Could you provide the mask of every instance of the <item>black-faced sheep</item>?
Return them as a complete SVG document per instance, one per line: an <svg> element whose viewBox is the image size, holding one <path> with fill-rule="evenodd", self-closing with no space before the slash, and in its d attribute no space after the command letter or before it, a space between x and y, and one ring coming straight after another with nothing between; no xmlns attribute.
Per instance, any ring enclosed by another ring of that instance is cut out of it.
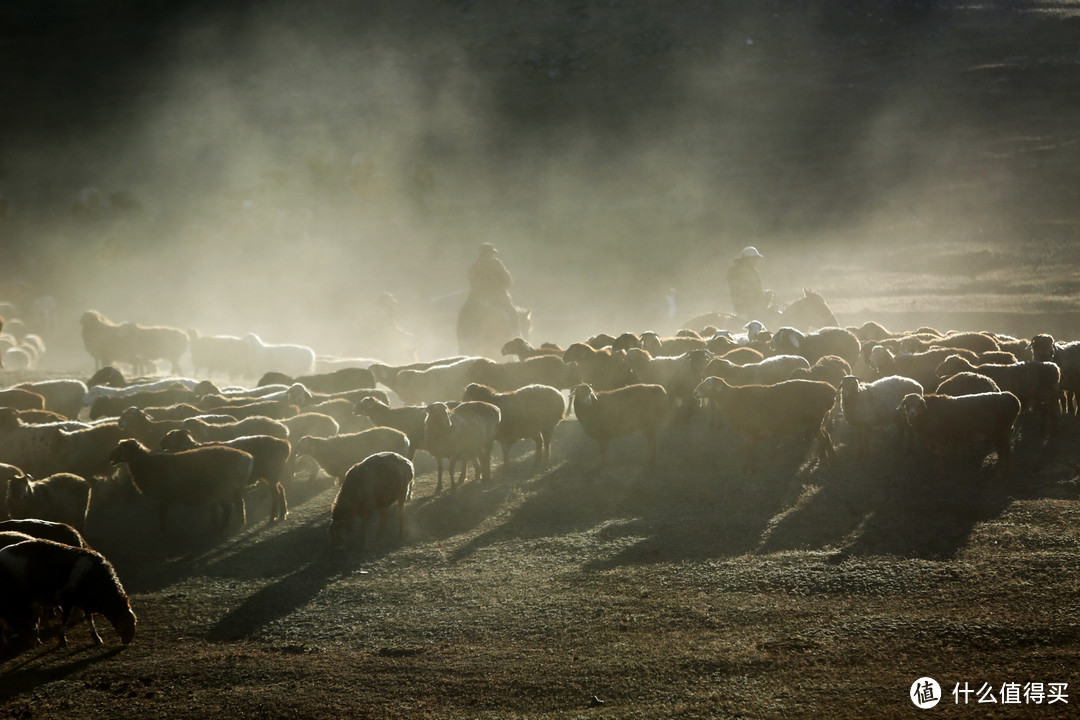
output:
<svg viewBox="0 0 1080 720"><path fill-rule="evenodd" d="M670 405L667 393L661 385L635 384L612 390L597 391L587 384L581 384L574 388L571 395L574 412L584 432L598 442L601 456L601 468L606 467L608 445L612 439L642 433L648 443L647 462L653 464L656 458L656 439Z"/></svg>
<svg viewBox="0 0 1080 720"><path fill-rule="evenodd" d="M861 350L861 344L855 335L847 329L835 327L822 328L812 333L804 333L792 327L783 327L776 331L771 340L771 348L777 354L788 354L799 355L805 358L812 364L827 355L837 355L852 365L857 361Z"/></svg>
<svg viewBox="0 0 1080 720"><path fill-rule="evenodd" d="M134 639L137 620L126 594L111 564L99 553L88 548L76 547L47 540L33 539L11 545L0 550L0 574L5 582L0 583L0 614L29 642L39 642L36 605L45 606L58 605L63 615L59 643L62 647L67 642L66 633L73 611L78 608L85 613L93 642L100 645L102 641L92 620L94 614L103 615L113 626L125 646Z"/></svg>
<svg viewBox="0 0 1080 720"><path fill-rule="evenodd" d="M382 536L387 524L390 510L396 503L400 539L404 538L404 506L411 496L414 473L413 464L406 458L394 452L383 452L371 455L353 466L347 471L332 506L329 533L332 546L339 549L344 548L354 518L361 518L360 530L361 548L366 544L367 529L376 510L380 512L378 537Z"/></svg>
<svg viewBox="0 0 1080 720"><path fill-rule="evenodd" d="M330 476L342 481L349 468L366 457L379 452L395 452L404 456L409 453L409 441L404 432L387 427L376 427L356 433L343 434L327 438L304 436L294 444L295 455L309 456Z"/></svg>
<svg viewBox="0 0 1080 720"><path fill-rule="evenodd" d="M906 419L899 410L900 401L909 394L923 394L923 389L916 381L900 376L890 376L868 383L861 381L856 377L850 375L843 378L839 386L841 405L845 420L855 429L858 457L863 458L869 449L870 435L874 428L891 424L896 428L898 447L902 446L904 438L910 429Z"/></svg>
<svg viewBox="0 0 1080 720"><path fill-rule="evenodd" d="M794 379L771 385L731 386L722 379L710 377L705 379L695 392L697 397L712 400L720 416L732 430L744 436L746 444L743 470L748 473L752 467L756 446L762 438L780 436L809 430L815 437L815 454L823 463L833 463L835 455L831 439L825 425L826 419L835 402L836 390L828 383L810 380Z"/></svg>
<svg viewBox="0 0 1080 720"><path fill-rule="evenodd" d="M24 475L8 480L7 503L9 513L15 518L32 518L68 524L81 532L84 532L92 490L92 484L82 477L69 473L58 473L39 480Z"/></svg>
<svg viewBox="0 0 1080 720"><path fill-rule="evenodd" d="M219 529L222 534L226 533L233 508L239 509L241 527L246 523L246 509L244 495L251 481L254 459L249 453L233 448L218 446L201 447L176 453L152 452L135 439L121 440L109 458L113 464L127 463L133 484L140 493L149 499L158 501L159 529L164 536L168 508L175 503L197 506L202 505L222 505L224 513Z"/></svg>
<svg viewBox="0 0 1080 720"><path fill-rule="evenodd" d="M472 401L463 402L452 409L442 402L429 405L425 422L424 449L436 458L438 466L438 478L436 493L442 490L442 459L449 459L449 472L451 487L457 487L454 477L455 465L460 461L462 465L460 481L465 482L469 462L476 461L480 481L490 480L490 458L501 418L501 412L498 407L486 402Z"/></svg>
<svg viewBox="0 0 1080 720"><path fill-rule="evenodd" d="M956 397L933 394L922 396L913 393L902 399L900 406L913 430L927 449L939 456L939 470L944 471L944 453L951 449L968 447L983 439L989 440L996 448L999 463L1006 474L1011 468L1011 436L1013 427L1021 408L1020 401L1010 392L992 392Z"/></svg>
<svg viewBox="0 0 1080 720"><path fill-rule="evenodd" d="M231 440L214 443L197 443L186 430L178 429L168 433L161 439L160 448L167 452L176 452L217 445L234 448L249 453L253 458L251 477L251 485L262 482L270 492L272 506L269 521L275 523L285 519L288 513L287 496L281 482L285 477L291 454L291 444L286 440L265 435L242 436Z"/></svg>
<svg viewBox="0 0 1080 720"><path fill-rule="evenodd" d="M518 440L531 439L535 442L535 465L539 467L550 463L551 443L555 428L566 414L566 403L561 393L554 387L538 384L525 386L510 392L498 392L487 386L473 383L466 387L463 397L463 401L480 401L489 403L499 408L501 415L495 438L502 450L504 468L509 468L509 450Z"/></svg>

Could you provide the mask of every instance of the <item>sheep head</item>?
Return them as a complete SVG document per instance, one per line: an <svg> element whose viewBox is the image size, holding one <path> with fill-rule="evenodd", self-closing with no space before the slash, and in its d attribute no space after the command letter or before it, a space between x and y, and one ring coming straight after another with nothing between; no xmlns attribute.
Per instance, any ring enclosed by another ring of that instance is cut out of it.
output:
<svg viewBox="0 0 1080 720"><path fill-rule="evenodd" d="M122 411L118 419L118 425L123 432L136 432L147 427L152 419L141 409L134 406L130 406Z"/></svg>
<svg viewBox="0 0 1080 720"><path fill-rule="evenodd" d="M805 335L800 331L791 327L781 327L773 336L770 345L774 351L781 354L788 353L792 350L798 349L802 340L805 339Z"/></svg>
<svg viewBox="0 0 1080 720"><path fill-rule="evenodd" d="M174 429L165 434L160 443L161 450L169 452L175 452L195 448L196 444L189 431L182 429Z"/></svg>
<svg viewBox="0 0 1080 720"><path fill-rule="evenodd" d="M935 376L942 378L950 377L959 372L976 370L972 364L964 358L958 355L948 355L935 369Z"/></svg>
<svg viewBox="0 0 1080 720"><path fill-rule="evenodd" d="M899 409L907 419L910 425L915 426L918 421L927 410L927 406L924 398L920 395L916 393L912 393L905 396L900 402Z"/></svg>
<svg viewBox="0 0 1080 720"><path fill-rule="evenodd" d="M1040 334L1033 337L1030 343L1033 361L1054 361L1056 354L1056 347L1054 338L1048 334Z"/></svg>
<svg viewBox="0 0 1080 720"><path fill-rule="evenodd" d="M426 418L426 424L432 425L438 427L450 428L451 424L449 410L446 404L441 402L429 404L426 408L427 415Z"/></svg>
<svg viewBox="0 0 1080 720"><path fill-rule="evenodd" d="M128 462L135 457L149 452L145 446L137 440L129 438L120 441L116 447L109 455L109 462L113 465L117 465L124 462Z"/></svg>
<svg viewBox="0 0 1080 720"><path fill-rule="evenodd" d="M574 387L571 392L571 399L575 407L579 406L588 408L597 401L597 396L590 385L583 383Z"/></svg>
<svg viewBox="0 0 1080 720"><path fill-rule="evenodd" d="M496 393L494 389L486 385L475 383L470 383L465 389L463 395L463 401L482 401L494 404Z"/></svg>

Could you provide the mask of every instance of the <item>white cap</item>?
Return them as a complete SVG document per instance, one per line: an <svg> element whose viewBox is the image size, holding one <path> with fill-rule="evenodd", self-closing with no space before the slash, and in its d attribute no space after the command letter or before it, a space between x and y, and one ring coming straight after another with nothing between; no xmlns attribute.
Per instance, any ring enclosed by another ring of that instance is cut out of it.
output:
<svg viewBox="0 0 1080 720"><path fill-rule="evenodd" d="M763 258L764 256L753 246L748 246L743 249L741 253L741 257L752 257Z"/></svg>

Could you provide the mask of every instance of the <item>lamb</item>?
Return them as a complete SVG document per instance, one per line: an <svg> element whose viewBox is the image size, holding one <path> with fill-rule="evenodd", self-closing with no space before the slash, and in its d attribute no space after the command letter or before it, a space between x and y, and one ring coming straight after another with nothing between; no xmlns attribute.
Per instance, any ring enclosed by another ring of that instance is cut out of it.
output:
<svg viewBox="0 0 1080 720"><path fill-rule="evenodd" d="M512 355L516 356L521 361L534 357L549 355L553 355L561 358L564 350L556 345L550 344L545 344L538 348L531 345L528 341L523 338L518 337L507 342L501 349L502 356Z"/></svg>
<svg viewBox="0 0 1080 720"><path fill-rule="evenodd" d="M253 416L235 422L223 423L212 423L198 417L186 419L182 423L182 427L190 432L193 437L199 442L224 441L247 435L266 435L289 440L289 430L283 423L270 418L259 416Z"/></svg>
<svg viewBox="0 0 1080 720"><path fill-rule="evenodd" d="M585 343L572 343L563 354L563 359L567 364L576 363L580 367L582 382L589 385L597 391L604 391L623 387L636 382L635 375L626 363L624 351L613 351L606 348L596 349Z"/></svg>
<svg viewBox="0 0 1080 720"><path fill-rule="evenodd" d="M1039 408L1043 433L1056 431L1061 372L1058 366L1050 362L1031 362L1006 365L986 364L974 365L968 360L958 355L951 355L941 362L935 371L939 377L948 377L960 372L976 372L990 378L1004 391L1013 393L1025 408Z"/></svg>
<svg viewBox="0 0 1080 720"><path fill-rule="evenodd" d="M15 387L31 391L40 395L44 398L44 408L58 413L72 420L76 420L83 404L83 399L88 391L86 384L76 379L57 379L23 383Z"/></svg>
<svg viewBox="0 0 1080 720"><path fill-rule="evenodd" d="M757 362L738 365L725 358L713 358L704 369L704 377L720 377L732 385L769 385L791 379L792 373L800 369L810 371L810 364L805 357L797 355L776 355Z"/></svg>
<svg viewBox="0 0 1080 720"><path fill-rule="evenodd" d="M478 359L473 364L467 377L470 382L489 386L499 392L507 392L529 385L540 384L562 389L572 387L580 374L577 368L569 367L560 357L553 355L543 355L518 362L497 363L485 358Z"/></svg>
<svg viewBox="0 0 1080 720"><path fill-rule="evenodd" d="M845 328L833 327L822 328L812 333L804 333L792 327L783 327L776 331L771 340L771 348L777 354L793 354L802 356L812 363L827 355L838 355L852 365L857 362L861 349L861 345L855 334Z"/></svg>
<svg viewBox="0 0 1080 720"><path fill-rule="evenodd" d="M251 350L254 375L260 377L270 371L277 371L292 376L307 375L313 372L316 358L315 353L310 347L296 344L268 344L263 342L259 336L253 333L248 333L242 337Z"/></svg>
<svg viewBox="0 0 1080 720"><path fill-rule="evenodd" d="M15 519L0 521L0 532L16 532L33 538L50 540L75 547L90 547L79 531L69 525L62 523L30 518L25 519Z"/></svg>
<svg viewBox="0 0 1080 720"><path fill-rule="evenodd" d="M239 449L250 454L253 458L253 463L250 481L252 485L262 482L270 492L272 505L269 522L276 523L287 518L288 512L286 492L280 481L285 477L291 454L291 444L286 440L265 435L242 436L231 440L214 443L197 443L187 430L177 429L166 434L160 441L160 449L167 452L175 452L217 445Z"/></svg>
<svg viewBox="0 0 1080 720"><path fill-rule="evenodd" d="M355 464L347 471L332 506L329 533L332 546L337 549L344 549L353 519L357 517L361 519L360 535L362 549L366 542L367 529L376 510L380 511L380 520L377 537L381 537L386 527L390 510L396 503L400 541L405 533L403 514L405 504L411 497L414 474L414 469L410 460L395 452L381 452L374 454Z"/></svg>
<svg viewBox="0 0 1080 720"><path fill-rule="evenodd" d="M745 437L746 443L743 471L748 473L752 468L756 446L763 437L779 436L807 430L815 435L815 453L820 461L830 464L835 460L835 453L825 422L835 402L836 390L828 383L812 380L794 379L771 385L753 385L737 387L730 385L720 378L706 378L695 391L696 397L711 399L722 418L731 429Z"/></svg>
<svg viewBox="0 0 1080 720"><path fill-rule="evenodd" d="M409 453L409 441L404 432L387 427L376 427L356 433L343 434L328 438L320 438L305 436L295 443L294 452L298 455L309 456L330 476L341 482L350 468L365 457L380 452L395 452L403 456Z"/></svg>
<svg viewBox="0 0 1080 720"><path fill-rule="evenodd" d="M392 408L388 404L377 399L369 397L363 399L355 405L354 412L368 418L377 426L394 428L405 433L409 441L409 450L407 456L409 460L413 459L417 450L422 448L427 411L425 406L409 406Z"/></svg>
<svg viewBox="0 0 1080 720"><path fill-rule="evenodd" d="M923 394L923 388L916 381L900 376L890 376L868 383L860 381L856 376L847 375L840 383L840 399L844 417L855 429L859 458L864 457L869 449L871 431L878 426L893 424L897 431L898 447L902 446L904 438L910 429L905 418L899 411L901 399L910 394Z"/></svg>
<svg viewBox="0 0 1080 720"><path fill-rule="evenodd" d="M198 375L202 369L206 371L206 376L212 378L215 372L223 372L231 378L250 376L254 365L254 356L251 345L240 337L224 335L201 335L198 330L192 329L188 331L191 358L195 375Z"/></svg>
<svg viewBox="0 0 1080 720"><path fill-rule="evenodd" d="M71 526L80 532L84 531L91 498L92 484L80 476L70 473L58 473L39 480L23 475L10 479L7 488L7 504L9 513L15 518L33 518L63 523Z"/></svg>
<svg viewBox="0 0 1080 720"><path fill-rule="evenodd" d="M648 443L647 461L650 465L656 461L656 438L670 404L667 393L662 386L651 384L634 384L612 390L596 391L588 383L575 386L571 394L573 409L584 432L599 443L602 470L606 465L608 445L612 439L642 433Z"/></svg>
<svg viewBox="0 0 1080 720"><path fill-rule="evenodd" d="M944 471L943 455L949 448L970 446L982 438L990 440L996 449L1000 466L1007 475L1011 467L1011 453L1010 442L1012 430L1021 408L1020 400L1010 392L992 392L956 397L933 394L923 396L912 394L904 397L900 406L914 432L928 449L939 456L939 470Z"/></svg>
<svg viewBox="0 0 1080 720"><path fill-rule="evenodd" d="M452 409L442 402L428 405L423 444L425 449L436 458L438 465L438 481L435 493L442 492L442 458L450 459L449 472L451 489L456 488L454 473L456 463L461 460L462 466L460 481L465 482L469 461L476 461L480 481L490 480L490 457L501 419L501 412L498 407L487 402L472 401L463 402Z"/></svg>
<svg viewBox="0 0 1080 720"><path fill-rule="evenodd" d="M937 387L936 394L952 396L958 396L1001 391L999 386L991 378L975 372L963 371L950 376Z"/></svg>
<svg viewBox="0 0 1080 720"><path fill-rule="evenodd" d="M225 509L218 531L225 535L234 506L239 509L241 527L246 524L246 510L244 494L251 481L254 459L249 453L233 448L218 445L197 448L176 453L152 452L135 439L126 439L117 444L109 460L115 465L126 463L130 471L132 483L138 492L151 500L157 500L160 533L165 535L167 510L174 503L193 505L221 504Z"/></svg>
<svg viewBox="0 0 1080 720"><path fill-rule="evenodd" d="M463 401L480 401L489 403L499 408L501 415L495 438L502 450L504 470L509 468L509 452L514 443L523 439L532 439L535 444L535 467L550 465L551 451L551 442L555 428L566 414L566 404L562 395L557 388L540 384L528 385L509 392L497 392L491 387L473 383L466 387L463 397Z"/></svg>
<svg viewBox="0 0 1080 720"><path fill-rule="evenodd" d="M103 642L93 622L92 614L101 614L111 623L125 646L134 640L137 618L130 605L129 599L112 566L101 554L88 548L76 547L42 539L32 539L0 549L0 575L3 579L0 597L0 613L24 638L39 643L35 605L59 605L63 614L59 645L67 645L66 631L74 609L80 609L85 613L93 642L98 645Z"/></svg>
<svg viewBox="0 0 1080 720"><path fill-rule="evenodd" d="M435 366L422 370L403 370L397 374L395 390L404 404L411 405L441 401L456 400L470 381L472 369L478 359L468 358L452 364Z"/></svg>

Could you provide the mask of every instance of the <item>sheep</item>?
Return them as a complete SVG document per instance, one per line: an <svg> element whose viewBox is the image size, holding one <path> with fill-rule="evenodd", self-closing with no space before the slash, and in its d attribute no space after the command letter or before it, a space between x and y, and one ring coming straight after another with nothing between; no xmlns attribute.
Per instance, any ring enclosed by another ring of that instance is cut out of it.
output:
<svg viewBox="0 0 1080 720"><path fill-rule="evenodd" d="M682 418L699 406L693 396L693 390L704 376L704 371L710 355L704 349L695 349L677 356L652 357L647 350L634 348L626 351L626 363L634 373L639 383L660 385L664 388L673 407L680 407Z"/></svg>
<svg viewBox="0 0 1080 720"><path fill-rule="evenodd" d="M521 362L533 357L549 355L553 355L561 358L564 350L556 345L543 345L538 348L531 345L528 341L523 338L518 337L507 342L501 349L501 356L515 355Z"/></svg>
<svg viewBox="0 0 1080 720"><path fill-rule="evenodd" d="M149 406L140 409L150 420L159 421L182 420L192 417L203 415L205 411L189 403L176 403L171 405L161 406Z"/></svg>
<svg viewBox="0 0 1080 720"><path fill-rule="evenodd" d="M416 362L405 365L391 366L380 363L374 363L369 366L377 383L381 384L390 389L400 396L397 379L401 372L407 370L425 370L433 367L454 364L464 360L474 360L478 357L454 356L426 362Z"/></svg>
<svg viewBox="0 0 1080 720"><path fill-rule="evenodd" d="M760 351L756 349L747 347L738 347L723 352L720 357L737 365L742 365L760 362L765 359L765 355Z"/></svg>
<svg viewBox="0 0 1080 720"><path fill-rule="evenodd" d="M130 472L132 483L138 492L149 499L158 501L159 530L163 536L166 531L166 518L169 507L175 503L194 505L221 504L225 510L218 530L222 535L226 533L233 508L239 508L241 526L246 525L246 508L243 495L251 481L254 460L251 454L234 448L217 445L197 448L176 453L152 452L136 439L121 440L109 457L114 466L126 462Z"/></svg>
<svg viewBox="0 0 1080 720"><path fill-rule="evenodd" d="M72 420L77 419L83 404L83 399L88 391L87 385L81 381L74 379L57 379L23 383L15 387L31 391L41 395L44 399L44 408L58 413Z"/></svg>
<svg viewBox="0 0 1080 720"><path fill-rule="evenodd" d="M0 613L25 639L40 643L37 625L37 614L32 605L59 605L62 613L59 646L67 644L66 632L74 610L79 609L85 614L93 642L99 645L103 642L93 622L92 614L102 614L115 629L123 645L130 644L134 640L137 618L130 605L129 599L112 566L100 553L85 547L76 547L42 539L31 539L3 548L0 552L0 576L4 581L0 585L4 588L0 597Z"/></svg>
<svg viewBox="0 0 1080 720"><path fill-rule="evenodd" d="M898 410L901 399L910 394L923 394L923 388L916 381L900 376L889 376L867 383L851 375L843 377L839 387L841 406L845 420L855 428L858 458L863 458L869 449L870 433L875 427L891 424L897 429L898 447L902 447L904 438L910 429L904 417Z"/></svg>
<svg viewBox="0 0 1080 720"><path fill-rule="evenodd" d="M315 352L309 347L296 344L268 344L263 342L259 336L253 333L248 333L242 337L251 350L254 375L260 377L270 371L278 371L292 376L307 375L313 371L315 363Z"/></svg>
<svg viewBox="0 0 1080 720"><path fill-rule="evenodd" d="M730 428L745 437L744 473L751 471L756 447L762 437L779 436L801 431L809 431L815 435L815 454L822 463L831 464L836 456L825 422L835 402L836 390L827 383L813 380L795 379L769 385L732 386L720 378L705 378L695 391L697 397L712 400L722 418Z"/></svg>
<svg viewBox="0 0 1080 720"><path fill-rule="evenodd" d="M64 523L73 527L80 532L84 532L93 486L86 479L71 473L58 473L36 481L26 474L9 479L7 490L7 504L9 513L14 517L38 519Z"/></svg>
<svg viewBox="0 0 1080 720"><path fill-rule="evenodd" d="M430 367L424 370L403 370L397 374L395 391L406 405L411 405L441 401L456 400L470 381L473 366L479 361L475 358L468 358L455 363Z"/></svg>
<svg viewBox="0 0 1080 720"><path fill-rule="evenodd" d="M165 360L170 363L171 371L175 376L180 373L179 359L188 351L189 339L187 333L174 327L160 326L146 326L131 322L120 325L120 333L126 333L129 342L127 346L133 354L133 363L137 372L148 372L154 370L154 360Z"/></svg>
<svg viewBox="0 0 1080 720"><path fill-rule="evenodd" d="M133 339L130 333L95 310L86 310L80 318L81 333L85 350L95 361L95 372L116 362L122 362L134 365L136 361Z"/></svg>
<svg viewBox="0 0 1080 720"><path fill-rule="evenodd" d="M566 414L566 403L561 393L554 387L538 384L528 385L509 392L497 392L491 387L474 383L467 386L463 395L463 401L480 401L489 403L499 408L501 414L495 438L502 450L504 470L509 468L509 452L514 443L523 439L532 439L535 444L534 464L537 468L550 464L552 439L555 428Z"/></svg>
<svg viewBox="0 0 1080 720"><path fill-rule="evenodd" d="M1066 414L1073 415L1077 413L1077 395L1080 391L1080 340L1067 343L1057 343L1052 336L1045 334L1035 335L1030 344L1030 349L1033 361L1044 362L1054 362L1061 369L1061 389L1063 396L1063 410Z"/></svg>
<svg viewBox="0 0 1080 720"><path fill-rule="evenodd" d="M879 345L870 350L869 363L874 379L891 375L901 375L919 382L926 392L934 392L941 379L937 372L937 368L944 359L951 355L957 354L969 359L973 362L977 360L977 355L971 351L945 348L938 348L911 354L895 354L885 346Z"/></svg>
<svg viewBox="0 0 1080 720"><path fill-rule="evenodd" d="M460 460L462 464L460 482L465 482L469 461L476 461L480 481L490 480L490 457L501 419L501 412L498 407L490 403L478 401L468 401L451 408L441 402L428 404L423 444L426 451L436 458L438 466L438 481L435 493L442 492L442 458L449 458L449 473L451 489L457 486L454 477L455 464Z"/></svg>
<svg viewBox="0 0 1080 720"><path fill-rule="evenodd" d="M175 452L217 445L239 449L250 454L253 458L251 485L262 482L270 492L272 505L269 522L276 523L287 518L288 512L286 493L281 481L285 475L291 455L290 441L265 435L242 436L228 441L205 443L197 443L186 429L178 429L169 432L160 440L160 449L167 452Z"/></svg>
<svg viewBox="0 0 1080 720"><path fill-rule="evenodd" d="M844 378L852 374L852 366L843 358L833 355L827 355L818 359L809 369L807 378L827 382L838 390Z"/></svg>
<svg viewBox="0 0 1080 720"><path fill-rule="evenodd" d="M704 377L720 377L732 385L769 385L791 379L792 373L800 369L810 371L810 364L805 357L797 355L776 355L757 362L738 365L724 358L715 358L708 363L704 370Z"/></svg>
<svg viewBox="0 0 1080 720"><path fill-rule="evenodd" d="M845 328L833 327L822 328L812 333L804 333L792 327L783 327L776 331L771 340L771 348L777 354L793 354L803 356L812 364L825 355L838 355L852 365L857 361L861 350L861 344L855 335Z"/></svg>
<svg viewBox="0 0 1080 720"><path fill-rule="evenodd" d="M0 532L16 532L33 538L50 540L75 547L90 547L78 530L71 526L63 523L31 518L13 519L0 521Z"/></svg>
<svg viewBox="0 0 1080 720"><path fill-rule="evenodd" d="M254 356L251 345L240 337L224 335L201 335L198 330L192 329L188 331L190 353L194 374L198 375L201 370L205 370L206 376L212 378L215 372L222 372L233 378L253 375Z"/></svg>
<svg viewBox="0 0 1080 720"><path fill-rule="evenodd" d="M967 371L963 371L950 376L938 385L935 394L954 396L952 397L990 392L1001 392L1000 388L995 381L988 377L979 373Z"/></svg>
<svg viewBox="0 0 1080 720"><path fill-rule="evenodd" d="M370 397L363 399L354 406L354 413L368 418L377 426L394 428L405 433L409 441L408 459L413 461L416 451L422 447L424 435L424 428L427 415L426 406L409 406L392 408L386 403L374 398Z"/></svg>
<svg viewBox="0 0 1080 720"><path fill-rule="evenodd" d="M102 384L95 384L93 377L87 382L88 390L83 399L83 406L92 406L97 399L104 397L110 397L115 398L124 397L128 398L152 391L161 390L172 390L180 386L196 394L205 394L204 388L213 386L206 381L201 381L190 378L178 377L169 377L126 384L118 387Z"/></svg>
<svg viewBox="0 0 1080 720"><path fill-rule="evenodd" d="M0 390L0 408L9 408L17 410L30 410L32 409L41 410L45 409L45 398L40 394L27 389L17 388L8 388L10 389Z"/></svg>
<svg viewBox="0 0 1080 720"><path fill-rule="evenodd" d="M900 407L911 427L927 449L939 456L939 471L944 471L944 454L949 448L970 446L983 437L993 443L1003 472L1007 475L1011 468L1011 453L1010 442L1012 430L1021 408L1020 400L1010 392L990 392L956 397L933 394L923 395L913 394L903 397Z"/></svg>
<svg viewBox="0 0 1080 720"><path fill-rule="evenodd" d="M356 402L341 398L332 400L321 402L310 407L309 412L314 412L328 416L338 423L340 433L358 432L371 427L371 424L355 414ZM382 402L386 402L378 398L374 398Z"/></svg>
<svg viewBox="0 0 1080 720"><path fill-rule="evenodd" d="M612 439L640 433L644 435L648 445L647 462L652 465L656 459L656 437L670 405L666 390L661 385L647 384L634 384L612 390L598 391L584 382L573 389L571 395L573 410L584 432L598 442L601 456L601 469L606 467L608 445Z"/></svg>
<svg viewBox="0 0 1080 720"><path fill-rule="evenodd" d="M347 471L331 508L331 519L328 530L332 546L337 549L344 549L353 519L357 517L361 519L360 536L362 549L366 543L367 528L376 509L381 513L377 537L381 537L386 527L390 510L396 504L400 540L404 539L405 531L403 514L405 504L411 497L414 474L412 462L398 453L390 452L379 452L371 455L354 465Z"/></svg>
<svg viewBox="0 0 1080 720"><path fill-rule="evenodd" d="M183 420L154 420L142 410L136 407L129 407L122 412L117 421L121 431L125 436L135 438L149 447L157 447L164 436L171 431L182 427Z"/></svg>
<svg viewBox="0 0 1080 720"><path fill-rule="evenodd" d="M237 420L241 420L256 416L266 417L281 420L299 414L300 408L287 399L267 400L259 400L230 404L220 404L219 399L205 396L195 403L200 407L215 414L227 415Z"/></svg>
<svg viewBox="0 0 1080 720"><path fill-rule="evenodd" d="M640 348L650 353L653 358L676 356L695 350L702 350L706 348L706 342L699 336L687 336L683 335L665 338L660 338L656 332L647 331L640 334Z"/></svg>
<svg viewBox="0 0 1080 720"><path fill-rule="evenodd" d="M89 412L89 419L94 420L106 417L117 417L126 409L130 407L138 408L167 405L195 400L194 391L188 388L181 383L174 383L168 387L125 394L112 395L97 398L92 402Z"/></svg>
<svg viewBox="0 0 1080 720"><path fill-rule="evenodd" d="M106 477L112 474L113 468L109 460L111 452L124 436L117 422L109 422L71 431L61 430L56 431L51 442L52 452L56 459L56 465L63 470L86 478Z"/></svg>
<svg viewBox="0 0 1080 720"><path fill-rule="evenodd" d="M265 374L259 381L257 385L261 386L273 383L288 385L299 384L314 393L338 393L353 390L375 388L376 382L373 372L369 368L347 367L330 372L312 375L307 375L294 378L279 372L272 372Z"/></svg>
<svg viewBox="0 0 1080 720"><path fill-rule="evenodd" d="M294 444L294 451L297 455L310 456L326 474L341 482L350 468L365 457L380 452L395 452L404 456L409 453L409 441L404 432L386 427L375 427L361 432L338 435L330 438L302 437Z"/></svg>
<svg viewBox="0 0 1080 720"><path fill-rule="evenodd" d="M17 531L10 531L0 530L0 549L19 542L34 539L33 536Z"/></svg>
<svg viewBox="0 0 1080 720"><path fill-rule="evenodd" d="M868 341L879 342L885 339L896 336L877 322L869 321L857 328L850 328L860 342L864 342Z"/></svg>
<svg viewBox="0 0 1080 720"><path fill-rule="evenodd" d="M587 384L599 392L619 388L635 383L634 373L626 364L625 351L614 351L606 348L596 349L585 343L572 343L563 354L563 359L567 364L576 363L580 367L582 383Z"/></svg>
<svg viewBox="0 0 1080 720"><path fill-rule="evenodd" d="M123 374L115 365L106 365L95 372L86 382L87 387L91 388L99 386L117 389L126 387L128 383Z"/></svg>
<svg viewBox="0 0 1080 720"><path fill-rule="evenodd" d="M198 417L186 419L182 423L182 427L190 432L198 442L225 441L246 435L267 435L288 440L290 436L289 430L283 423L273 419L261 416L252 416L239 421L224 423L212 423Z"/></svg>
<svg viewBox="0 0 1080 720"><path fill-rule="evenodd" d="M1020 401L1023 408L1038 408L1043 432L1054 432L1057 428L1057 417L1061 375L1060 367L1050 362L1029 362L1006 365L986 364L974 365L968 360L958 355L951 355L941 362L935 371L939 378L949 377L959 372L976 372L992 379L1004 391L1013 393Z"/></svg>
<svg viewBox="0 0 1080 720"><path fill-rule="evenodd" d="M314 412L305 412L279 421L288 428L289 436L298 438L308 435L324 438L336 435L340 432L340 426L334 418L326 414Z"/></svg>
<svg viewBox="0 0 1080 720"><path fill-rule="evenodd" d="M65 416L58 413L47 410L23 410L16 411L16 415L20 422L27 425L41 425L45 424L56 425L62 425L70 429L81 426L88 427L89 423L83 423L78 421L70 420Z"/></svg>
<svg viewBox="0 0 1080 720"><path fill-rule="evenodd" d="M540 384L562 389L572 387L580 374L577 368L568 366L560 357L552 355L543 355L517 362L498 363L485 358L479 359L474 362L467 376L470 383L486 385L500 392L507 392L529 385Z"/></svg>
<svg viewBox="0 0 1080 720"><path fill-rule="evenodd" d="M44 476L63 470L56 454L57 438L63 426L39 425L26 424L20 421L16 412L8 408L0 408L0 462L16 466L33 475Z"/></svg>

